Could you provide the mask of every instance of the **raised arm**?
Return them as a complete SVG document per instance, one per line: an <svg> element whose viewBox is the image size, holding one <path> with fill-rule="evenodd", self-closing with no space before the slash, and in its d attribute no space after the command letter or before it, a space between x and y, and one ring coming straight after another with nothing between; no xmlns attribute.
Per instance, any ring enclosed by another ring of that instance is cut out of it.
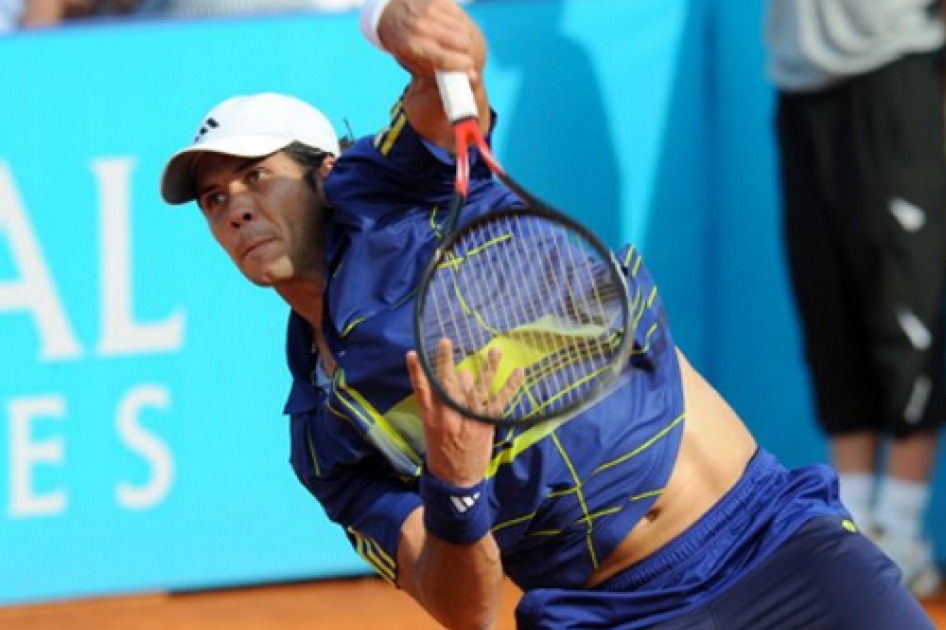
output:
<svg viewBox="0 0 946 630"><path fill-rule="evenodd" d="M405 111L410 123L421 136L438 146L453 152L454 140L451 126L444 113L434 76L435 70L453 70L466 72L470 78L478 106L480 123L485 135L490 125L490 110L485 87L482 79L486 56L486 45L482 32L461 7L452 0L391 0L383 9L377 20L377 34L381 44L411 75L412 79L404 100Z"/></svg>

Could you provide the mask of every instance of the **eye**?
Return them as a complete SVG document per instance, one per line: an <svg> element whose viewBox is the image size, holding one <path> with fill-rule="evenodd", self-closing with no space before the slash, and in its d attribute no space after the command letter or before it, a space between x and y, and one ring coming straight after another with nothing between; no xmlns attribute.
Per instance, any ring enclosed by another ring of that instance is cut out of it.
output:
<svg viewBox="0 0 946 630"><path fill-rule="evenodd" d="M247 171L245 177L245 181L249 184L255 183L261 180L266 174L264 169L259 167L254 167Z"/></svg>
<svg viewBox="0 0 946 630"><path fill-rule="evenodd" d="M218 209L226 202L226 195L220 192L211 191L202 195L199 201L199 205L205 214L209 215L214 213Z"/></svg>

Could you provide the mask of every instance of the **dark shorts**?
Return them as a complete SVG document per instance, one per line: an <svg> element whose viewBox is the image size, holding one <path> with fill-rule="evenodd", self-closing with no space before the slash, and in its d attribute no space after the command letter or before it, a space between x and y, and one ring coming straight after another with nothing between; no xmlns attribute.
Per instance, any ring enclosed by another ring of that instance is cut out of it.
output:
<svg viewBox="0 0 946 630"><path fill-rule="evenodd" d="M647 628L655 630L937 630L920 604L901 583L901 573L897 566L861 533L839 534L838 519L823 517L810 522L799 531L779 550L718 598L700 609L670 621Z"/></svg>
<svg viewBox="0 0 946 630"><path fill-rule="evenodd" d="M870 430L887 432L900 437L938 428L946 418L946 398L943 313L946 300L946 171L941 70L932 54L911 56L826 91L810 94L782 94L779 99L778 122L786 243L791 278L803 332L805 351L812 378L819 420L828 435Z"/></svg>
<svg viewBox="0 0 946 630"><path fill-rule="evenodd" d="M787 470L763 450L753 459L742 479L698 522L659 551L593 590L539 589L525 593L516 611L519 630L936 630L921 607L902 584L900 570L849 522L847 513L837 501L836 477L827 467L817 466Z"/></svg>

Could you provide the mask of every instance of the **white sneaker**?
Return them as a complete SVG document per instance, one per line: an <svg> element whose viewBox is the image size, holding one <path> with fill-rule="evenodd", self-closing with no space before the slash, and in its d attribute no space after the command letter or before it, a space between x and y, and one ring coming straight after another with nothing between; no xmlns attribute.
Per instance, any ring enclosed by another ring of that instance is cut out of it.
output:
<svg viewBox="0 0 946 630"><path fill-rule="evenodd" d="M917 598L922 599L936 594L940 587L942 578L934 562L931 546L927 541L921 539L907 540L893 539L881 533L870 537L900 568L903 574L903 582Z"/></svg>

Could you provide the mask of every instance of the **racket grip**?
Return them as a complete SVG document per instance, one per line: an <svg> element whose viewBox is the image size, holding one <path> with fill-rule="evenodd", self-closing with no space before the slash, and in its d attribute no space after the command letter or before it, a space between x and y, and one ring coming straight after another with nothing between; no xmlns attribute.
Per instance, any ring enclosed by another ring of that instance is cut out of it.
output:
<svg viewBox="0 0 946 630"><path fill-rule="evenodd" d="M479 114L474 94L468 76L463 71L436 71L435 75L444 109L450 122L454 123L467 119L477 119Z"/></svg>

